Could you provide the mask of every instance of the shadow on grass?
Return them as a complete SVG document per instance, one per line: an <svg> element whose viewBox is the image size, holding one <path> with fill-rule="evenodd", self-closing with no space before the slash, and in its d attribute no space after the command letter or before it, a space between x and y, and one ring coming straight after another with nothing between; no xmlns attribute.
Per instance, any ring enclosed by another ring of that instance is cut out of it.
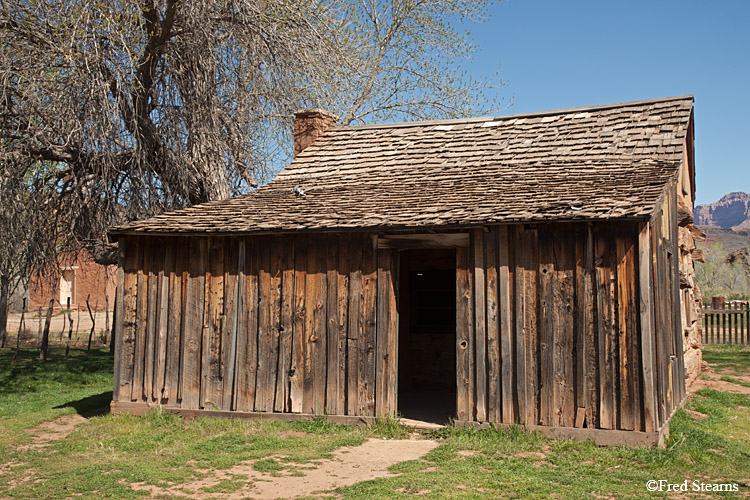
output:
<svg viewBox="0 0 750 500"><path fill-rule="evenodd" d="M75 401L71 401L54 407L55 409L73 407L78 414L86 418L97 416L105 415L109 413L109 403L111 402L113 393L112 391L108 391L83 398Z"/></svg>
<svg viewBox="0 0 750 500"><path fill-rule="evenodd" d="M103 380L107 377L111 377L113 370L113 357L107 350L101 349L92 350L89 354L84 350L72 349L68 358L64 357L65 348L51 348L49 360L45 362L38 360L39 353L38 349L21 349L13 366L9 365L14 353L12 349L0 349L0 395L9 394L24 394L37 391L42 386L51 383L78 387L89 384L95 379Z"/></svg>

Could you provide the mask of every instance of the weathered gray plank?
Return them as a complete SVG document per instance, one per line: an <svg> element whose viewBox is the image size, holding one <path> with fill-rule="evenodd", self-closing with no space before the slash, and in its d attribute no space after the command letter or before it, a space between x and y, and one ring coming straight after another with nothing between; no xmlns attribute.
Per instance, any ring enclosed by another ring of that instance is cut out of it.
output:
<svg viewBox="0 0 750 500"><path fill-rule="evenodd" d="M225 237L212 237L209 241L209 248L207 266L209 270L206 277L206 286L204 312L203 348L202 356L201 407L210 409L215 408L220 408L223 400L222 393L221 353L223 336L224 310L224 297Z"/></svg>
<svg viewBox="0 0 750 500"><path fill-rule="evenodd" d="M281 363L280 357L281 343L281 306L283 270L282 257L284 242L279 239L273 238L270 244L270 288L268 305L270 309L269 315L270 319L268 338L270 342L268 351L259 351L270 356L266 367L267 385L265 395L266 399L264 403L265 411L276 411L276 405L275 398L279 391L277 387L280 381L279 370Z"/></svg>
<svg viewBox="0 0 750 500"><path fill-rule="evenodd" d="M139 256L140 266L137 271L136 314L135 343L133 371L133 381L131 401L139 401L143 400L144 370L145 366L145 346L147 339L148 289L148 279L153 253L153 248L148 238L142 238L139 247Z"/></svg>
<svg viewBox="0 0 750 500"><path fill-rule="evenodd" d="M486 322L484 250L484 235L483 228L472 230L471 234L472 242L474 302L474 356L472 360L474 364L473 372L475 373L475 394L476 416L477 421L482 422L487 421L487 385Z"/></svg>
<svg viewBox="0 0 750 500"><path fill-rule="evenodd" d="M494 225L484 239L485 265L486 271L485 275L487 287L486 302L487 328L486 332L487 342L488 391L488 421L498 423L502 421L501 377L499 318L498 305L499 300L498 293L498 271L497 267L498 227ZM507 227L502 228L507 234Z"/></svg>
<svg viewBox="0 0 750 500"><path fill-rule="evenodd" d="M526 425L535 425L539 423L539 333L537 317L538 301L537 277L539 266L539 249L537 229L517 226L515 233L516 277L516 298L515 302L516 320L516 336L518 388L519 420Z"/></svg>
<svg viewBox="0 0 750 500"><path fill-rule="evenodd" d="M294 293L292 354L290 372L290 399L291 411L297 413L304 412L303 403L305 384L305 365L306 333L306 303L305 299L306 285L306 277L308 264L307 247L307 237L297 235L294 239Z"/></svg>
<svg viewBox="0 0 750 500"><path fill-rule="evenodd" d="M225 238L225 255L226 263L224 271L224 302L222 330L221 359L222 400L221 407L226 410L234 409L235 391L235 372L237 348L237 321L238 311L237 306L239 289L238 284L238 272L240 256L240 244L242 244L244 253L244 244L238 238ZM244 262L244 254L241 258Z"/></svg>
<svg viewBox="0 0 750 500"><path fill-rule="evenodd" d="M253 411L255 407L256 380L257 376L258 318L259 311L258 296L258 272L259 260L257 239L248 237L245 241L245 253L244 293L242 298L243 324L239 331L238 363L237 410L242 411Z"/></svg>
<svg viewBox="0 0 750 500"><path fill-rule="evenodd" d="M113 392L113 401L120 401L121 381L121 372L123 368L123 351L124 319L124 309L123 300L125 288L125 267L127 247L127 238L121 237L118 241L118 262L115 307L113 330L114 342L114 369ZM129 401L131 395L127 394L126 399Z"/></svg>
<svg viewBox="0 0 750 500"><path fill-rule="evenodd" d="M540 320L538 324L539 330L540 392L540 399L539 418L542 425L555 425L556 415L554 392L555 384L554 361L553 357L555 337L555 299L554 295L556 271L554 266L555 260L554 254L556 245L553 229L546 225L539 233L539 247L540 251L539 264L539 294Z"/></svg>
<svg viewBox="0 0 750 500"><path fill-rule="evenodd" d="M159 254L155 251L157 246L161 246L161 241L154 238L149 238L151 241L150 261L148 273L147 286L148 302L146 310L146 335L144 341L144 368L143 391L143 399L149 403L158 397L153 391L154 379L157 326L157 306L159 287L159 268L161 268Z"/></svg>
<svg viewBox="0 0 750 500"><path fill-rule="evenodd" d="M359 343L360 348L359 401L359 415L366 416L375 416L375 355L377 304L376 300L377 292L377 255L376 251L377 239L369 235L364 235L362 243L362 296L360 308L360 314L363 322L361 339Z"/></svg>
<svg viewBox="0 0 750 500"><path fill-rule="evenodd" d="M201 347L204 317L205 285L206 276L205 267L207 248L207 238L191 238L188 260L188 273L184 319L184 340L182 357L183 361L181 392L181 407L195 409L199 408L200 392Z"/></svg>
<svg viewBox="0 0 750 500"><path fill-rule="evenodd" d="M179 297L170 298L170 276L174 271L174 240L170 238L163 243L163 257L157 276L158 283L157 288L158 296L156 309L157 315L155 329L156 351L154 361L154 374L152 391L153 399L157 402L162 402L166 376L167 358L169 307L170 300L179 300Z"/></svg>
<svg viewBox="0 0 750 500"><path fill-rule="evenodd" d="M295 273L294 264L295 260L293 240L291 238L284 241L281 252L282 285L281 300L281 313L279 331L280 340L279 345L279 357L278 380L276 388L275 411L291 411L290 380L292 371L293 331L294 326L295 284Z"/></svg>
<svg viewBox="0 0 750 500"><path fill-rule="evenodd" d="M653 433L657 428L655 380L654 357L654 339L653 308L654 301L652 283L652 254L650 228L648 223L643 223L639 233L638 275L639 291L639 306L641 341L642 376L643 384L643 397L644 431Z"/></svg>
<svg viewBox="0 0 750 500"><path fill-rule="evenodd" d="M271 379L272 366L276 366L278 360L274 349L273 314L274 308L272 288L271 259L270 239L258 239L255 250L259 256L258 269L258 331L255 406L256 411L268 412L273 411L273 403L275 378Z"/></svg>
<svg viewBox="0 0 750 500"><path fill-rule="evenodd" d="M362 233L355 233L349 238L350 253L349 290L347 344L347 415L357 415L359 411L360 377L362 354L362 345L364 324L362 319L363 313L361 306L363 297L362 278L362 253L363 237Z"/></svg>
<svg viewBox="0 0 750 500"><path fill-rule="evenodd" d="M345 391L345 381L340 370L339 327L339 256L342 238L337 235L328 235L326 255L327 260L326 269L327 280L326 305L327 312L326 325L327 371L326 394L326 410L328 414L344 415Z"/></svg>
<svg viewBox="0 0 750 500"><path fill-rule="evenodd" d="M499 226L498 231L498 293L500 324L499 323L502 399L502 422L509 423L515 421L514 412L514 389L516 385L514 377L515 371L514 361L513 324L511 298L511 290L512 286L510 274L510 233L507 226ZM519 350L518 364L517 368L525 373L524 344L523 339L516 339L516 346ZM524 381L520 377L518 381Z"/></svg>
<svg viewBox="0 0 750 500"><path fill-rule="evenodd" d="M459 248L456 252L456 278L457 282L456 309L457 325L456 329L457 395L457 420L474 421L474 411L471 380L473 376L471 369L473 322L473 310L472 306L473 300L469 267L469 253L467 249Z"/></svg>

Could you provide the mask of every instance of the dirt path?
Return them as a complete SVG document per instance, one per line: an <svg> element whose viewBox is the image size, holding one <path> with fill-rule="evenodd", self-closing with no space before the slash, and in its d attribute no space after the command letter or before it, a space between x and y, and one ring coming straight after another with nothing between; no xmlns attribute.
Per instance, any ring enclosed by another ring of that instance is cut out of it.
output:
<svg viewBox="0 0 750 500"><path fill-rule="evenodd" d="M72 414L60 417L52 421L44 422L28 432L32 434L33 438L31 443L22 445L15 448L19 451L24 452L43 448L59 440L64 438L72 432L77 425L88 420L79 414ZM35 470L31 468L26 468L18 479L14 480L9 483L10 488L14 488L24 483L34 480L35 476ZM21 462L8 462L0 466L0 475L9 473L13 469L26 465Z"/></svg>
<svg viewBox="0 0 750 500"><path fill-rule="evenodd" d="M203 471L208 475L200 480L164 488L142 484L129 484L133 489L148 491L151 498L161 498L165 496L194 499L203 498L209 495L213 498L235 500L247 498L261 500L307 496L319 492L353 484L371 479L393 475L386 469L397 463L420 458L438 445L436 441L424 439L396 440L369 439L359 447L345 447L335 451L331 459L317 460L313 463L275 474L258 472L253 466L256 461L243 463L226 470ZM231 493L217 492L215 488L224 481L237 481L238 477L247 478L242 480L243 485Z"/></svg>
<svg viewBox="0 0 750 500"><path fill-rule="evenodd" d="M750 395L750 387L725 381L720 380L722 376L727 376L749 384L750 384L750 374L747 373L724 369L721 373L716 373L711 365L704 363L700 374L687 389L690 394L702 389L713 389L718 391L738 393Z"/></svg>
<svg viewBox="0 0 750 500"><path fill-rule="evenodd" d="M77 425L88 420L79 414L73 414L60 417L52 421L42 423L29 432L34 435L32 443L17 447L19 451L26 451L41 448L51 444L54 442L64 438L73 431Z"/></svg>

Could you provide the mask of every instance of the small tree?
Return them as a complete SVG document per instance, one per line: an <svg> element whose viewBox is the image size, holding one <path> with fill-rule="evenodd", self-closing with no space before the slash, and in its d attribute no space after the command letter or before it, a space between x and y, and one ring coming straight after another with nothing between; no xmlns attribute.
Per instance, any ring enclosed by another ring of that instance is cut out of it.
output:
<svg viewBox="0 0 750 500"><path fill-rule="evenodd" d="M701 289L705 301L710 301L712 296L726 296L732 298L746 297L750 292L748 288L748 274L740 259L732 258L726 250L721 242L714 242L705 250L705 263L695 262L696 281Z"/></svg>

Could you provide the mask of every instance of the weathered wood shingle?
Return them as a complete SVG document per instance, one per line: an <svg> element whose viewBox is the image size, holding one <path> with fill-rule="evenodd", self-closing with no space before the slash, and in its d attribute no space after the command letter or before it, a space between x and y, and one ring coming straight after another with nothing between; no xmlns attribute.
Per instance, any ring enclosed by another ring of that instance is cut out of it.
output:
<svg viewBox="0 0 750 500"><path fill-rule="evenodd" d="M113 229L111 233L243 233L310 230L383 229L453 226L526 221L579 220L598 220L646 217L652 213L667 184L678 174L692 109L692 96L682 97L503 117L334 128L305 150L271 182L249 194L168 213Z"/></svg>

